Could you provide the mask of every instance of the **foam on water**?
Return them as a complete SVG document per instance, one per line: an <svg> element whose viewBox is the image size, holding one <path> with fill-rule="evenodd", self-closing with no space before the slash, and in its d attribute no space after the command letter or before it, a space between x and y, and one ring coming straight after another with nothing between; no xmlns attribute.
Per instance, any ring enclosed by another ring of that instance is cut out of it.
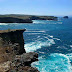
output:
<svg viewBox="0 0 72 72"><path fill-rule="evenodd" d="M40 72L72 72L72 66L71 66L69 57L67 55L56 53L54 53L52 54L39 57L39 61L37 62L32 63L33 68L34 67L37 67L38 68Z"/></svg>
<svg viewBox="0 0 72 72"><path fill-rule="evenodd" d="M72 48L72 45L69 46Z"/></svg>
<svg viewBox="0 0 72 72"><path fill-rule="evenodd" d="M58 21L48 20L33 20L33 23L37 24L41 23L42 24L62 24L62 21Z"/></svg>
<svg viewBox="0 0 72 72"><path fill-rule="evenodd" d="M72 53L68 53L70 54L66 54L71 62L72 65Z"/></svg>
<svg viewBox="0 0 72 72"><path fill-rule="evenodd" d="M0 25L9 25L6 23L0 23Z"/></svg>
<svg viewBox="0 0 72 72"><path fill-rule="evenodd" d="M49 39L49 40L42 42L43 41L39 41L39 39L37 40L36 41L25 44L25 48L26 52L32 52L36 50L41 48L43 46L51 46L52 44L56 44L55 43L53 39Z"/></svg>
<svg viewBox="0 0 72 72"><path fill-rule="evenodd" d="M25 31L28 32L41 32L41 33L46 31Z"/></svg>

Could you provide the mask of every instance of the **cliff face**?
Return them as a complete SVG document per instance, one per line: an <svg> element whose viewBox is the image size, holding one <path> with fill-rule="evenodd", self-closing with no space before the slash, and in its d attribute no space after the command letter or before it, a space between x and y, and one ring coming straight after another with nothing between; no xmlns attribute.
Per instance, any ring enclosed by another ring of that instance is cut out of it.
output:
<svg viewBox="0 0 72 72"><path fill-rule="evenodd" d="M32 20L28 19L23 19L10 17L0 17L0 23L32 23Z"/></svg>
<svg viewBox="0 0 72 72"><path fill-rule="evenodd" d="M0 31L0 63L8 60L12 60L12 59L15 55L16 54L21 54L25 53L24 44L23 33L25 30L26 29L22 30L8 30ZM10 58L9 56L10 54Z"/></svg>
<svg viewBox="0 0 72 72"><path fill-rule="evenodd" d="M18 51L14 53L18 54L22 54L25 53L24 46L23 31L24 33L25 29L23 30L8 30L0 31L0 46L3 47L9 47L13 46L14 47L18 46L18 48L15 48L13 49Z"/></svg>
<svg viewBox="0 0 72 72"><path fill-rule="evenodd" d="M42 16L30 15L21 15L17 14L19 15L13 14L14 15L10 14L12 15L0 15L0 23L33 23L32 19L33 20L57 20L57 17L51 16Z"/></svg>
<svg viewBox="0 0 72 72"><path fill-rule="evenodd" d="M25 48L24 50L24 45L23 32L26 30L24 29L20 30L1 30L0 33L0 72L13 72L11 71L22 72L20 71L25 72L39 72L36 68L32 68L30 65L31 63L38 60L37 57L38 59L38 54L33 52L34 53L30 52L32 53L26 53Z"/></svg>

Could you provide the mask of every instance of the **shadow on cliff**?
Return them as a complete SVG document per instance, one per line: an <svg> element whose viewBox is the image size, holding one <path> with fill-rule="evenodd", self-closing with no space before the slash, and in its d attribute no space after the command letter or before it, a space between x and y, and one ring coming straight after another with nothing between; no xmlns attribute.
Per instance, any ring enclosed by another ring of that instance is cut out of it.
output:
<svg viewBox="0 0 72 72"><path fill-rule="evenodd" d="M0 23L32 23L32 20L28 19L24 19L11 17L0 17Z"/></svg>

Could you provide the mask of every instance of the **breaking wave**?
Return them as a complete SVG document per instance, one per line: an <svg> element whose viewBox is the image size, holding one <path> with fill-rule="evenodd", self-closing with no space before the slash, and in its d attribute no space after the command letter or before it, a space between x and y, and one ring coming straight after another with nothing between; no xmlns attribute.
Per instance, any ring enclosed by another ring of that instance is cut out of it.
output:
<svg viewBox="0 0 72 72"><path fill-rule="evenodd" d="M37 67L38 68L40 72L72 72L72 66L71 66L69 57L67 55L56 53L52 53L54 54L46 55L39 57L39 61L37 62L32 63L33 68L34 67Z"/></svg>
<svg viewBox="0 0 72 72"><path fill-rule="evenodd" d="M42 42L44 41L38 41L40 40L33 42L32 42L25 44L25 48L26 52L32 52L38 49L40 49L43 45L43 47L46 46L51 46L52 44L56 44L55 43L53 39L49 39L49 40Z"/></svg>
<svg viewBox="0 0 72 72"><path fill-rule="evenodd" d="M0 25L9 25L6 23L0 23Z"/></svg>

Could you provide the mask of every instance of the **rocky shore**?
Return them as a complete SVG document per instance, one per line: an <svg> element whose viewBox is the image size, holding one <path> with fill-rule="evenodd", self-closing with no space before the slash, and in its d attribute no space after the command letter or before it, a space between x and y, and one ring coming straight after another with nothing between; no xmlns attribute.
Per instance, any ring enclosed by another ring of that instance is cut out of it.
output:
<svg viewBox="0 0 72 72"><path fill-rule="evenodd" d="M57 17L51 16L42 16L30 15L21 15L17 14L19 15L15 14L11 14L9 15L0 15L0 23L33 23L32 19L33 20L57 20Z"/></svg>
<svg viewBox="0 0 72 72"><path fill-rule="evenodd" d="M26 29L23 29L19 30L0 30L0 72L40 72L36 69L38 68L35 68L31 67L31 63L35 61L38 61L38 54L34 52L26 53L25 49L24 48L24 44L23 33L25 30Z"/></svg>

